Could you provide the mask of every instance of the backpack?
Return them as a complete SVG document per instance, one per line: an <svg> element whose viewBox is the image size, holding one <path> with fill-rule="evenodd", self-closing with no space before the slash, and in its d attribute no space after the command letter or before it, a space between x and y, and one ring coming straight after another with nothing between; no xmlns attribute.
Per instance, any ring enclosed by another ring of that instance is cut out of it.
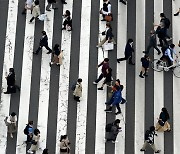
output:
<svg viewBox="0 0 180 154"><path fill-rule="evenodd" d="M113 123L108 123L110 124L107 124L105 128L106 132L111 132L111 129L113 125Z"/></svg>
<svg viewBox="0 0 180 154"><path fill-rule="evenodd" d="M170 26L170 24L171 24L169 19L167 18L165 18L164 21L165 26L168 30Z"/></svg>
<svg viewBox="0 0 180 154"><path fill-rule="evenodd" d="M71 87L71 90L74 91L76 87L77 83L76 81Z"/></svg>
<svg viewBox="0 0 180 154"><path fill-rule="evenodd" d="M27 129L29 129L29 125L27 124L24 130L24 134L27 135L29 134L29 130Z"/></svg>

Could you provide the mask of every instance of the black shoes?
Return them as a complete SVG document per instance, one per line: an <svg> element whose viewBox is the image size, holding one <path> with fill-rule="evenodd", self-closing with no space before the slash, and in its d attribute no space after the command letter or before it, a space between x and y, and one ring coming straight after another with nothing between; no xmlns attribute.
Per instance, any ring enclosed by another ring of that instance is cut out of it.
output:
<svg viewBox="0 0 180 154"><path fill-rule="evenodd" d="M141 149L140 149L140 151L147 151L144 149L145 150Z"/></svg>
<svg viewBox="0 0 180 154"><path fill-rule="evenodd" d="M143 78L145 77L140 74L139 77Z"/></svg>
<svg viewBox="0 0 180 154"><path fill-rule="evenodd" d="M115 115L121 114L121 112L116 112Z"/></svg>
<svg viewBox="0 0 180 154"><path fill-rule="evenodd" d="M126 4L126 2L122 0L119 1L122 2L125 6Z"/></svg>
<svg viewBox="0 0 180 154"><path fill-rule="evenodd" d="M178 12L174 14L174 16L178 16L179 14L179 12Z"/></svg>
<svg viewBox="0 0 180 154"><path fill-rule="evenodd" d="M103 111L110 113L113 111L110 109L106 109Z"/></svg>
<svg viewBox="0 0 180 154"><path fill-rule="evenodd" d="M51 51L50 51L45 54L49 54L53 52Z"/></svg>
<svg viewBox="0 0 180 154"><path fill-rule="evenodd" d="M161 150L158 150L154 153L160 153Z"/></svg>
<svg viewBox="0 0 180 154"><path fill-rule="evenodd" d="M64 1L61 3L66 4L68 3Z"/></svg>
<svg viewBox="0 0 180 154"><path fill-rule="evenodd" d="M10 94L10 93L6 91L6 92L3 93L5 94Z"/></svg>
<svg viewBox="0 0 180 154"><path fill-rule="evenodd" d="M99 87L101 88L98 88L98 90L103 90L103 87Z"/></svg>
<svg viewBox="0 0 180 154"><path fill-rule="evenodd" d="M117 63L121 63L120 62L117 58Z"/></svg>

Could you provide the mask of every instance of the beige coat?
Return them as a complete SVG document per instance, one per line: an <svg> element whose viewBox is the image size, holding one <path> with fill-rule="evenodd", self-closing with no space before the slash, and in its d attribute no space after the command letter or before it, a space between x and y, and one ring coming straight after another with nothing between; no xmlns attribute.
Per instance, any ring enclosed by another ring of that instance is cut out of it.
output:
<svg viewBox="0 0 180 154"><path fill-rule="evenodd" d="M76 87L73 93L73 95L80 97L82 97L82 84L77 82Z"/></svg>
<svg viewBox="0 0 180 154"><path fill-rule="evenodd" d="M62 65L62 62L64 58L62 50L58 56L59 60L59 64Z"/></svg>
<svg viewBox="0 0 180 154"><path fill-rule="evenodd" d="M37 137L34 133L32 140L33 140L38 143L36 145L32 144L31 143L31 147L30 150L33 151L37 151L38 149L39 142L40 136L40 134L37 135Z"/></svg>
<svg viewBox="0 0 180 154"><path fill-rule="evenodd" d="M68 138L64 139L60 142L60 149L65 149L69 149L69 151L70 151L69 143L69 142ZM60 152L60 154L69 154L70 152L64 152ZM68 151L68 150L67 150L67 151Z"/></svg>
<svg viewBox="0 0 180 154"><path fill-rule="evenodd" d="M164 125L165 126L161 126L157 121L156 126L156 128L155 126L156 131L162 132L166 131L170 131L170 125L167 120Z"/></svg>
<svg viewBox="0 0 180 154"><path fill-rule="evenodd" d="M40 14L40 9L39 5L35 5L33 2L33 9L32 13L34 17L38 17Z"/></svg>

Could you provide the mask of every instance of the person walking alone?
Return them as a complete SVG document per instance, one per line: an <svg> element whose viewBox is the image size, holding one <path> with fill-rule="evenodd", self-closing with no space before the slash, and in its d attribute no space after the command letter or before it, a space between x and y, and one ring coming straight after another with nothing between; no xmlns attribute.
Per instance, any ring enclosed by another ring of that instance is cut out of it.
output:
<svg viewBox="0 0 180 154"><path fill-rule="evenodd" d="M171 128L170 130L170 124L168 122L169 118L170 120L169 114L166 108L162 108L162 110L159 116L158 121L156 125L156 131L166 131L170 132Z"/></svg>
<svg viewBox="0 0 180 154"><path fill-rule="evenodd" d="M33 23L31 22L40 15L40 9L39 4L39 0L35 0L34 4L33 2L33 7L32 12L33 16L30 20L29 23Z"/></svg>
<svg viewBox="0 0 180 154"><path fill-rule="evenodd" d="M70 154L70 145L69 147L70 143L67 135L61 135L60 144L60 154Z"/></svg>
<svg viewBox="0 0 180 154"><path fill-rule="evenodd" d="M12 112L8 118L7 116L4 120L5 123L8 129L8 133L9 133L11 138L13 138L13 132L14 134L17 130L17 117L15 112Z"/></svg>
<svg viewBox="0 0 180 154"><path fill-rule="evenodd" d="M132 52L134 52L133 45L133 39L128 39L125 49L125 53L124 51L125 57L123 58L119 58L118 57L117 62L120 63L120 61L127 60L129 59L129 64L134 65L136 64L132 62Z"/></svg>
<svg viewBox="0 0 180 154"><path fill-rule="evenodd" d="M142 67L139 77L144 78L145 75L146 78L148 76L147 73L148 72L150 59L148 55L143 55L145 56L141 58ZM143 76L143 75L144 75L144 76Z"/></svg>
<svg viewBox="0 0 180 154"><path fill-rule="evenodd" d="M99 81L107 75L107 72L106 71L109 67L109 59L107 58L105 58L103 62L100 63L97 67L98 69L101 65L102 66L101 73L98 78L99 79L97 79L92 83L94 84L98 84Z"/></svg>
<svg viewBox="0 0 180 154"><path fill-rule="evenodd" d="M48 54L52 53L52 50L49 48L48 43L48 38L45 31L42 31L42 39L41 37L38 49L34 52L32 53L37 54L38 54L41 49L42 51L42 47L45 47L49 52L46 53Z"/></svg>
<svg viewBox="0 0 180 154"><path fill-rule="evenodd" d="M79 98L80 99L81 96L82 98L82 86L81 82L82 84L82 80L80 77L77 81L74 92L73 91L74 99L75 101L80 102Z"/></svg>
<svg viewBox="0 0 180 154"><path fill-rule="evenodd" d="M154 151L156 153L160 153L160 150L157 150L154 143L154 135L158 136L157 135L155 132L155 127L153 126L151 126L149 130L146 131L145 136L145 140L143 146L140 150L141 151L146 151L146 146L149 145L150 145L150 146Z"/></svg>

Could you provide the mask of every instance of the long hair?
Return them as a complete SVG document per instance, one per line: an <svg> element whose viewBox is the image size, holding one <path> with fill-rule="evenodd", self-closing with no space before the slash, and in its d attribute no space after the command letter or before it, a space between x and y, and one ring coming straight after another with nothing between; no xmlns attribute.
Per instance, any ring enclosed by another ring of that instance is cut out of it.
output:
<svg viewBox="0 0 180 154"><path fill-rule="evenodd" d="M169 114L166 108L164 108L166 107L162 108L162 111L165 115L167 119L171 118L169 116Z"/></svg>

